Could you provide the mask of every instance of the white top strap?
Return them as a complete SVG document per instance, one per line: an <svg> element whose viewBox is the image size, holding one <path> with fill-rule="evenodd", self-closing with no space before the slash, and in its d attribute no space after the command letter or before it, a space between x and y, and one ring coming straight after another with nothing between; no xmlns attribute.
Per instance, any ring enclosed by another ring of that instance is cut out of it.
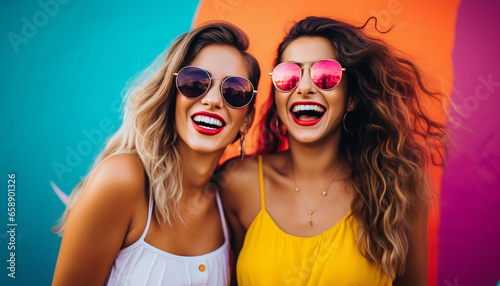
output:
<svg viewBox="0 0 500 286"><path fill-rule="evenodd" d="M219 194L218 190L217 192L216 190L216 198L218 206L219 212L221 219L225 240L227 240L229 239L227 225L226 219L224 213L224 212Z"/></svg>
<svg viewBox="0 0 500 286"><path fill-rule="evenodd" d="M150 224L152 216L153 206L153 196L152 191L149 196L148 216L147 223L145 229L143 233L139 239L139 241L144 241L145 238L147 234Z"/></svg>

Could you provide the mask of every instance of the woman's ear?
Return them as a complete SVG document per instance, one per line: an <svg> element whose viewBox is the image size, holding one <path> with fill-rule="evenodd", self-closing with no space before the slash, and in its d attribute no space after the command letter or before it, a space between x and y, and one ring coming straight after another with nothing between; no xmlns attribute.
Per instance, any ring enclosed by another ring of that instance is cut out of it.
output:
<svg viewBox="0 0 500 286"><path fill-rule="evenodd" d="M350 96L348 100L347 109L347 111L353 111L357 105L359 101L359 98L355 98L352 96Z"/></svg>
<svg viewBox="0 0 500 286"><path fill-rule="evenodd" d="M255 114L255 108L251 107L252 108L251 111L248 112L244 119L240 128L240 133L247 133L253 122Z"/></svg>

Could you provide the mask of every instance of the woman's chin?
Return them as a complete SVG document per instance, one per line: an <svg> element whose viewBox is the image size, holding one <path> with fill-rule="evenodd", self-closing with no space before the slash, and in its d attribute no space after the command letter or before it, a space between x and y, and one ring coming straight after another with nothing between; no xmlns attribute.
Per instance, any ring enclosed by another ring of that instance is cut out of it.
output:
<svg viewBox="0 0 500 286"><path fill-rule="evenodd" d="M306 144L313 144L321 141L322 138L321 134L317 134L316 132L298 132L298 135L300 136L293 136L291 133L288 138L293 137L293 140L299 143Z"/></svg>
<svg viewBox="0 0 500 286"><path fill-rule="evenodd" d="M321 144L325 142L334 137L336 132L330 131L332 132L327 132L322 128L314 128L306 129L302 128L299 130L289 130L289 138L296 142L308 145Z"/></svg>
<svg viewBox="0 0 500 286"><path fill-rule="evenodd" d="M228 145L218 140L212 140L204 138L189 138L191 139L185 141L181 140L179 141L182 141L186 147L192 151L203 153L208 153L206 154L212 153L223 152L224 150L227 146Z"/></svg>

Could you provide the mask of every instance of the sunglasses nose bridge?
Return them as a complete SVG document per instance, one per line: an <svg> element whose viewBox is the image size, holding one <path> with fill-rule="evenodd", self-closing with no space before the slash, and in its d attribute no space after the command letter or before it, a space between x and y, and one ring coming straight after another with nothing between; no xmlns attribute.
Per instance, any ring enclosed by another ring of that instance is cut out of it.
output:
<svg viewBox="0 0 500 286"><path fill-rule="evenodd" d="M309 77L311 77L311 75L312 67L308 66L304 66L300 68L301 72L301 77L304 77L305 73L305 69L308 69L309 71Z"/></svg>
<svg viewBox="0 0 500 286"><path fill-rule="evenodd" d="M223 79L216 77L210 77L210 85L209 89L215 88L215 89L219 90L220 96L222 96L221 90L224 79ZM214 79L218 80L218 84L215 83ZM207 92L209 91L208 89Z"/></svg>
<svg viewBox="0 0 500 286"><path fill-rule="evenodd" d="M298 83L297 84L296 88L299 93L307 93L312 89L315 87L315 86L312 79L311 72L312 67L306 66L304 66L300 68L301 72L301 77ZM306 67L308 70L308 75L306 75L306 70L305 72ZM307 92L304 91L308 90L307 91Z"/></svg>
<svg viewBox="0 0 500 286"><path fill-rule="evenodd" d="M224 104L224 100L221 91L221 86L223 81L221 78L215 77L211 77L210 80L210 85L208 89L202 97L201 101L203 104L207 104L213 107L217 107L222 108ZM213 79L217 79L219 83L217 85Z"/></svg>

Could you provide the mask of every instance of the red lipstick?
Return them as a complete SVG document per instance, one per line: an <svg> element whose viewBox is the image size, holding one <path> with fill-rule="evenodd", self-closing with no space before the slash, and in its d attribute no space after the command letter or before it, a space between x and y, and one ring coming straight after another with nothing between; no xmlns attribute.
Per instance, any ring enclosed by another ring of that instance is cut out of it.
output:
<svg viewBox="0 0 500 286"><path fill-rule="evenodd" d="M295 102L295 103L291 105L289 112L290 112L295 123L302 126L312 126L316 124L321 120L325 113L326 109L323 105L316 102L310 101L303 101L299 102ZM318 113L322 111L322 113L317 119L309 120L302 120L296 117L294 113L294 107L299 105L302 106L312 106L306 110L317 111Z"/></svg>
<svg viewBox="0 0 500 286"><path fill-rule="evenodd" d="M225 128L226 124L224 119L220 115L213 113L203 111L201 112L197 112L192 115L191 118L192 123L195 130L204 135L208 135L210 136L215 135L221 132Z"/></svg>

